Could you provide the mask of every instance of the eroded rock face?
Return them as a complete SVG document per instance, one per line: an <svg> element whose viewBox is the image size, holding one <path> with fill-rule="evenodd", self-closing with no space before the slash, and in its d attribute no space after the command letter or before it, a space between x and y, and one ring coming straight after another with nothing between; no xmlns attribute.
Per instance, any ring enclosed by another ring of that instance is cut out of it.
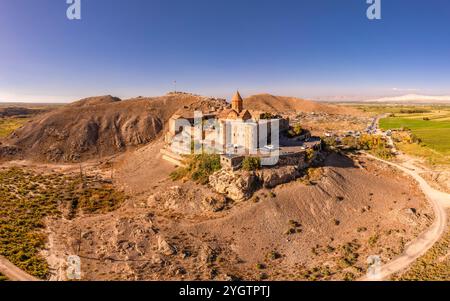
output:
<svg viewBox="0 0 450 301"><path fill-rule="evenodd" d="M209 211L216 212L223 210L226 206L227 205L226 198L222 196L215 197L207 196L203 198L203 202L202 203L204 208Z"/></svg>
<svg viewBox="0 0 450 301"><path fill-rule="evenodd" d="M279 185L295 180L299 175L298 169L294 166L284 166L278 168L268 169L264 169L256 172L257 177L258 177L265 188L273 188Z"/></svg>
<svg viewBox="0 0 450 301"><path fill-rule="evenodd" d="M242 201L251 197L253 193L258 187L273 188L279 185L293 181L299 176L299 170L297 166L284 166L264 169L254 172L234 172L230 170L221 170L217 172L210 177L210 184L215 191L222 194L235 201Z"/></svg>
<svg viewBox="0 0 450 301"><path fill-rule="evenodd" d="M162 236L158 236L158 251L162 254L168 256L173 255L177 253L176 248L167 242Z"/></svg>
<svg viewBox="0 0 450 301"><path fill-rule="evenodd" d="M179 186L174 186L165 191L159 192L149 197L146 204L142 206L154 206L167 209L175 212L179 212L185 215L200 215L208 213L221 211L227 206L227 201L224 195L211 192L206 192L203 190L194 190Z"/></svg>
<svg viewBox="0 0 450 301"><path fill-rule="evenodd" d="M450 172L434 172L431 177L433 181L434 181L444 189L444 191L450 192Z"/></svg>
<svg viewBox="0 0 450 301"><path fill-rule="evenodd" d="M4 158L18 154L21 150L21 149L15 146L9 145L2 145L0 142L0 158Z"/></svg>
<svg viewBox="0 0 450 301"><path fill-rule="evenodd" d="M241 172L235 173L229 170L222 169L210 176L209 183L217 192L225 195L229 198L235 201L241 201L245 200L250 197L259 184L259 180L257 176L253 173L247 172Z"/></svg>

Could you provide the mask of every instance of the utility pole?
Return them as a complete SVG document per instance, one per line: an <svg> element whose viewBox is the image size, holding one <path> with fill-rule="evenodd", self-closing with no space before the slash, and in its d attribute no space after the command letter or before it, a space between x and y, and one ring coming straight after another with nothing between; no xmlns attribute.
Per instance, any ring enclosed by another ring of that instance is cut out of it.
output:
<svg viewBox="0 0 450 301"><path fill-rule="evenodd" d="M174 92L177 92L177 81L176 80L173 82L174 86Z"/></svg>

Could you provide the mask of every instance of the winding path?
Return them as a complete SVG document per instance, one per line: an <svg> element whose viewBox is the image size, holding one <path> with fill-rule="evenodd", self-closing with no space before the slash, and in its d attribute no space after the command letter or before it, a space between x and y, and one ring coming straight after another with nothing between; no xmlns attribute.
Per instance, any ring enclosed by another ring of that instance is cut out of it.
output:
<svg viewBox="0 0 450 301"><path fill-rule="evenodd" d="M439 240L446 230L447 224L447 214L446 209L450 207L450 194L444 193L433 188L421 177L415 166L407 162L405 163L398 164L383 160L368 154L365 154L369 157L389 165L395 167L414 178L417 182L430 203L433 209L435 215L435 219L431 227L406 246L404 253L389 262L381 267L380 273L378 273L376 278L370 278L366 276L360 279L361 281L378 280L388 280L394 274L400 272L408 267L416 260L423 255Z"/></svg>
<svg viewBox="0 0 450 301"><path fill-rule="evenodd" d="M14 281L38 281L40 280L30 275L17 267L3 256L0 256L0 273L1 273L6 276L9 280Z"/></svg>

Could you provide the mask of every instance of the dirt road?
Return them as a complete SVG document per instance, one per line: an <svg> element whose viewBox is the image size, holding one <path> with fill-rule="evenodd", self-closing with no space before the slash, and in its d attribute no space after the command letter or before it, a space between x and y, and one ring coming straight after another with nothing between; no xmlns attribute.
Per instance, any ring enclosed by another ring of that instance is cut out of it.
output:
<svg viewBox="0 0 450 301"><path fill-rule="evenodd" d="M2 256L0 256L0 273L1 273L6 276L9 280L14 281L38 281L40 280L36 278L23 271L17 267L8 260Z"/></svg>
<svg viewBox="0 0 450 301"><path fill-rule="evenodd" d="M447 216L446 209L450 207L450 194L444 193L433 188L420 176L420 171L411 162L410 158L406 156L403 156L408 160L403 163L398 164L383 160L367 154L368 157L382 162L395 167L414 178L418 183L421 189L429 201L435 214L435 220L431 227L414 240L407 245L403 254L394 259L382 266L376 277L366 276L359 280L365 281L384 280L388 280L390 276L405 269L421 256L425 254L441 237L445 231L447 223Z"/></svg>

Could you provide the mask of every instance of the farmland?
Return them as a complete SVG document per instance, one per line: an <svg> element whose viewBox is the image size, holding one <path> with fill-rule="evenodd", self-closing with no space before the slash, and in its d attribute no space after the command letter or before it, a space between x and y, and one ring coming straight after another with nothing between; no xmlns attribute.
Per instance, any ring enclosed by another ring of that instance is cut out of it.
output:
<svg viewBox="0 0 450 301"><path fill-rule="evenodd" d="M380 120L380 127L385 130L392 129L410 129L414 135L415 135L422 141L421 146L427 146L432 149L445 155L450 155L450 120L438 120L436 119L430 120L422 118L412 117L391 117Z"/></svg>
<svg viewBox="0 0 450 301"><path fill-rule="evenodd" d="M406 153L417 157L424 158L426 162L432 165L450 165L450 106L440 105L369 105L356 105L355 107L374 116L384 114L390 114L389 116L380 120L380 127L384 130L392 129L405 130L404 133L409 132L416 138L418 143L410 143L402 141L396 141L397 148Z"/></svg>

